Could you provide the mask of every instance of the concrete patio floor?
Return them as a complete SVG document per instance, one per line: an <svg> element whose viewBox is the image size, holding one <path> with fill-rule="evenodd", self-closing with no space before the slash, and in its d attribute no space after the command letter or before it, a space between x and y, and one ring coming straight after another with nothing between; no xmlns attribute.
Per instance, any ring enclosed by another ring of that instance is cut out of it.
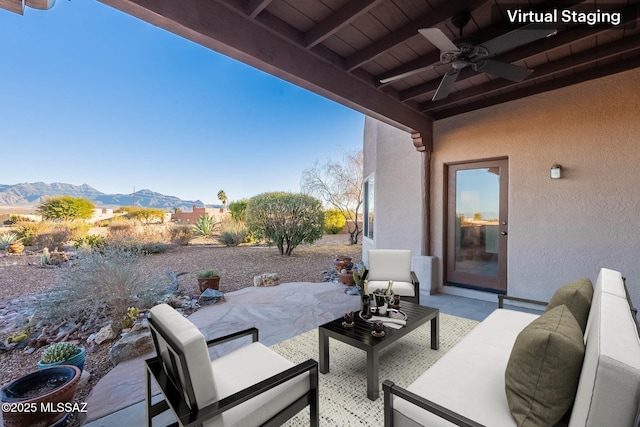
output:
<svg viewBox="0 0 640 427"><path fill-rule="evenodd" d="M347 310L359 310L359 297L344 294L345 286L338 283L287 283L271 288L246 288L225 295L226 302L202 308L188 317L203 333L208 340L254 326L258 328L261 343L269 346L303 333L340 316ZM151 357L150 353L144 356L121 363L100 380L87 400L88 411L83 426L96 427L145 425L144 360ZM487 301L446 294L429 295L421 292L421 304L438 308L444 313L480 321L497 308L497 298ZM224 354L242 344L229 343L211 350L212 356ZM166 425L176 421L169 411L154 420L154 425Z"/></svg>

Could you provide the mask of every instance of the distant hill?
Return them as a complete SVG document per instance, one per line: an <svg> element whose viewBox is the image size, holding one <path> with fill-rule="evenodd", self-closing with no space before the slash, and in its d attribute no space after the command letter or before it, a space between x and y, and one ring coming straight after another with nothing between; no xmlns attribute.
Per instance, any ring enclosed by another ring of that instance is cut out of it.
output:
<svg viewBox="0 0 640 427"><path fill-rule="evenodd" d="M133 194L105 194L86 184L80 185L75 185L63 183L53 183L49 184L41 182L35 183L22 183L14 185L6 185L0 184L0 206L36 206L42 203L47 197L66 195L85 198L94 202L97 207L116 208L123 206L132 206ZM183 210L190 211L193 205L203 207L203 202L199 201L183 200L177 197L162 194L146 189L135 192L135 206L159 208L171 210L177 207Z"/></svg>

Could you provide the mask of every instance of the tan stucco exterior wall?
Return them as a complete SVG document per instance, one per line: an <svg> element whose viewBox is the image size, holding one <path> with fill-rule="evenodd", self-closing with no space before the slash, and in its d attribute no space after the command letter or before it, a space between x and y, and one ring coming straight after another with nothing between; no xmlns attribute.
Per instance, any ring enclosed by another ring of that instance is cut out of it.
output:
<svg viewBox="0 0 640 427"><path fill-rule="evenodd" d="M410 249L413 255L420 255L422 242L422 164L421 155L413 146L410 134L373 119L367 118L365 124L363 153L364 157L364 178L374 177L375 209L374 240L363 237L363 261L367 264L367 250L373 248L398 249Z"/></svg>
<svg viewBox="0 0 640 427"><path fill-rule="evenodd" d="M515 296L547 300L560 285L581 277L595 279L601 266L619 270L625 275L634 304L640 307L640 152L640 69L622 73L446 119L436 122L432 166L431 205L432 211L431 240L432 254L437 257L436 283L442 286L444 170L447 163L502 157L509 158L509 204L508 293ZM421 175L421 154L414 150L409 134L368 118L365 125L365 176L373 174L375 178L376 217L374 242L363 238L363 258L370 247L409 247L414 254L420 254L422 226ZM549 168L556 162L563 166L563 179L549 179Z"/></svg>
<svg viewBox="0 0 640 427"><path fill-rule="evenodd" d="M512 295L547 300L558 286L580 277L595 279L601 266L620 270L625 277L636 306L640 304L640 151L640 69L619 74L454 117L436 122L433 164L432 202L433 216L432 230L434 255L443 259L443 171L446 163L505 156L509 158L509 202L508 293ZM549 168L556 162L562 165L563 179L553 180L549 179ZM442 283L442 268L439 268L438 283Z"/></svg>

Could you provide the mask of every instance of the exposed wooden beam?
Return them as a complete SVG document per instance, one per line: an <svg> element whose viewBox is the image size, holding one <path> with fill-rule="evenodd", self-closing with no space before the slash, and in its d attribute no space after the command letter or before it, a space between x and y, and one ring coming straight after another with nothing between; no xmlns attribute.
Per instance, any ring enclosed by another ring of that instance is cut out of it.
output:
<svg viewBox="0 0 640 427"><path fill-rule="evenodd" d="M640 67L640 54L633 57L624 59L612 64L608 64L549 81L545 83L530 86L500 95L493 97L487 98L455 108L444 110L434 114L436 120L442 119L506 102L557 89L595 79L626 71L635 68Z"/></svg>
<svg viewBox="0 0 640 427"><path fill-rule="evenodd" d="M640 51L640 34L619 40L578 53L537 67L527 81L535 81L569 69L589 64L631 51ZM509 88L518 85L519 83L501 79L496 79L485 84L473 87L466 90L459 91L442 100L434 102L425 102L420 105L420 109L424 111L432 111L447 107L460 101L471 99L478 96L485 96L497 91Z"/></svg>
<svg viewBox="0 0 640 427"><path fill-rule="evenodd" d="M273 0L247 0L247 8L246 13L250 18L254 18L260 14Z"/></svg>
<svg viewBox="0 0 640 427"><path fill-rule="evenodd" d="M345 64L347 70L351 71L372 60L386 51L411 38L419 35L418 29L422 28L435 26L448 20L452 15L463 10L467 10L472 11L484 4L487 0L450 0L445 2L438 8L405 25L357 52L346 59Z"/></svg>
<svg viewBox="0 0 640 427"><path fill-rule="evenodd" d="M307 48L313 47L344 27L348 25L360 16L386 0L350 0L342 7L311 29L306 33L304 43Z"/></svg>
<svg viewBox="0 0 640 427"><path fill-rule="evenodd" d="M22 15L24 10L25 3L24 0L0 0L0 8Z"/></svg>
<svg viewBox="0 0 640 427"><path fill-rule="evenodd" d="M356 76L347 73L341 68L331 64L311 53L303 47L290 42L230 7L210 0L99 0L102 2L202 45L321 95L406 131L419 131L428 142L433 136L432 119L368 84Z"/></svg>

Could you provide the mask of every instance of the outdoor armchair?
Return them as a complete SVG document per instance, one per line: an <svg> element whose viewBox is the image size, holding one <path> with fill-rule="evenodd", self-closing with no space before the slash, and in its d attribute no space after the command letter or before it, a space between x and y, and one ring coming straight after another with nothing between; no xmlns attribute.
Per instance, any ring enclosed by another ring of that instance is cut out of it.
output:
<svg viewBox="0 0 640 427"><path fill-rule="evenodd" d="M195 325L167 304L160 304L150 310L149 324L157 354L154 358L146 360L146 391L147 425L151 427L153 418L169 409L175 414L179 426L279 426L306 407L310 407L310 425L315 427L319 425L318 363L311 359L296 365L258 342L258 330L253 328L208 341L204 337ZM212 361L209 355L208 347L248 336L252 336L252 342ZM155 379L162 393L162 400L152 405L151 376Z"/></svg>
<svg viewBox="0 0 640 427"><path fill-rule="evenodd" d="M368 266L364 278L368 280L368 291L371 293L377 289L386 289L390 280L394 281L392 289L394 293L401 296L401 298L419 304L420 295L419 290L419 282L415 272L411 271L411 254L410 250L396 249L373 249L368 251Z"/></svg>

